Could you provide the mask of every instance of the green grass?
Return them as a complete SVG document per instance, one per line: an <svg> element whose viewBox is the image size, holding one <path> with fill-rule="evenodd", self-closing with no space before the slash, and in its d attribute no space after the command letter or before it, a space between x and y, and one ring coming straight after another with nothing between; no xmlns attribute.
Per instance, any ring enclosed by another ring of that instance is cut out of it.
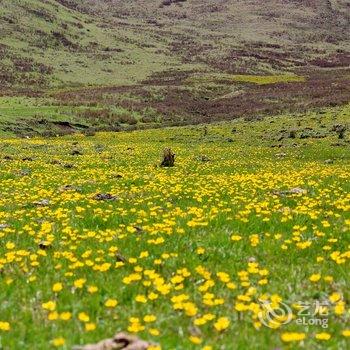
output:
<svg viewBox="0 0 350 350"><path fill-rule="evenodd" d="M55 122L56 121L80 122L80 121L77 115L80 109L75 107L65 106L57 106L52 99L48 98L9 97L0 97L0 124L2 129L0 134L6 134L10 135L15 133L19 133L29 127L29 125L31 130L39 134L48 131L48 126L44 124L39 124L40 120L51 121Z"/></svg>
<svg viewBox="0 0 350 350"><path fill-rule="evenodd" d="M219 73L244 71L257 77L235 76L234 81L263 84L300 80L291 73L303 63L307 63L312 58L321 58L349 48L349 43L344 30L340 31L334 23L345 23L345 4L322 5L315 7L311 4L302 4L303 17L300 17L300 7L296 4L281 5L274 0L269 0L263 9L243 2L229 1L224 5L213 6L209 0L204 0L199 3L190 1L182 4L160 8L158 1L151 4L144 0L136 0L133 4L105 1L68 1L79 5L77 10L54 0L41 1L35 0L2 0L0 14L0 42L5 48L0 47L0 67L5 76L5 87L13 89L39 89L99 85L136 85L153 74L170 70L214 71ZM27 60L34 66L25 72L16 64L22 60ZM331 21L319 23L315 30L314 16L330 16ZM40 64L52 71L48 74L41 72ZM268 78L258 76L263 74L272 76Z"/></svg>
<svg viewBox="0 0 350 350"><path fill-rule="evenodd" d="M61 138L27 139L3 138L1 143L0 194L0 271L0 322L9 322L10 330L6 331L7 324L0 323L0 343L3 349L30 349L45 350L54 348L53 339L64 338L66 343L59 348L71 349L73 345L98 341L119 331L137 330L141 338L157 342L165 349L234 349L347 349L348 339L341 333L349 327L349 185L348 181L349 165L348 138L339 141L331 126L349 121L349 106L299 115L286 115L254 122L237 121L212 125L192 127L139 131L128 133L99 133L92 138L77 134ZM325 302L338 293L344 299L344 313L338 300L328 306L328 328L298 325L294 322L272 329L261 325L253 311L237 311L236 305L242 303L253 310L261 297L276 299L276 294L297 314L294 304L298 302ZM175 168L157 168L164 147L171 147L177 155ZM307 126L316 131L325 131L325 138L299 139L300 135ZM286 343L280 338L287 332L296 332L305 335L305 340ZM84 322L78 319L81 312L87 313L96 330L86 331ZM114 201L97 201L92 198L97 193L110 193L118 198ZM214 327L220 316L231 321L227 328L220 331ZM279 195L277 191L287 191L294 188L306 189L304 194ZM297 128L297 138L279 140L280 135ZM195 320L212 313L216 317L203 326ZM150 296L152 292L158 295L157 299L138 302L137 295ZM44 310L42 303L56 301L56 311ZM110 310L103 304L109 299L116 299L119 304ZM125 265L116 264L115 250L126 259ZM315 335L324 332L330 333L330 340L317 340ZM156 316L155 323L144 323L143 317L150 314ZM175 303L172 298L186 294L188 301ZM51 289L55 283L62 283L63 291L55 292ZM65 321L60 319L63 312L71 312L72 319ZM312 282L309 278L314 274L320 274L320 281ZM140 323L131 324L129 317L139 317ZM98 287L96 294L89 293L88 286ZM17 101L19 106L24 103L30 108L31 101ZM47 206L37 205L44 199L49 201ZM80 289L78 279L87 279ZM128 283L129 276L137 277L134 282ZM76 148L83 154L71 155ZM236 241L230 239L233 235L241 237ZM50 246L44 250L39 247L43 244ZM333 163L324 163L331 158ZM335 252L344 256L340 259Z"/></svg>
<svg viewBox="0 0 350 350"><path fill-rule="evenodd" d="M282 83L287 82L304 82L306 78L294 75L272 75L268 76L248 75L235 75L231 78L235 81L240 82L252 83L260 85L271 84Z"/></svg>
<svg viewBox="0 0 350 350"><path fill-rule="evenodd" d="M206 85L211 84L220 83L220 81L230 82L235 83L250 83L260 85L265 85L281 83L305 82L305 77L294 75L287 74L279 75L243 75L225 74L209 73L207 74L199 74L192 77L188 78L188 83L201 83Z"/></svg>
<svg viewBox="0 0 350 350"><path fill-rule="evenodd" d="M70 132L79 131L83 128L87 130L103 130L110 129L117 126L126 129L132 125L136 124L139 126L145 125L150 126L150 123L161 123L161 116L156 110L151 107L147 107L140 111L136 111L118 106L111 105L107 106L99 105L93 107L84 105L69 105L60 104L52 98L46 97L39 98L19 97L0 97L0 135L5 136L17 135L22 136L47 135L63 135ZM63 129L56 125L59 122L66 122L71 123L71 130ZM92 113L104 110L104 114L94 117L86 117L86 113ZM133 96L121 96L120 99L131 99Z"/></svg>
<svg viewBox="0 0 350 350"><path fill-rule="evenodd" d="M39 85L39 78L44 78L45 84L40 87L48 88L67 87L97 85L127 85L134 84L145 79L153 73L173 68L186 69L196 65L182 65L178 58L172 57L160 52L166 49L166 43L155 40L152 33L132 29L135 24L132 19L126 28L116 25L103 25L103 20L96 16L91 16L77 11L73 11L52 0L43 3L36 0L14 1L3 0L0 21L5 29L0 35L0 44L7 44L7 54L4 58L0 58L0 65L14 76L9 84L14 88L27 87L29 78L35 82L35 86ZM54 69L51 75L40 75L34 67L32 71L23 74L15 67L14 61L27 59L36 64L43 64ZM74 45L79 47L66 46L54 37L53 33L59 33ZM7 18L12 18L15 22L21 17L21 27L7 22ZM145 42L150 47L142 47Z"/></svg>

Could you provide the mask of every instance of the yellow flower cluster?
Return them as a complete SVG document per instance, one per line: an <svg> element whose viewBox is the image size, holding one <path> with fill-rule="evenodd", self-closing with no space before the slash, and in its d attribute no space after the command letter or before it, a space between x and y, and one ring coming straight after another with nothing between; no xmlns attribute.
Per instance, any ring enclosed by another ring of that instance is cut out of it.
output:
<svg viewBox="0 0 350 350"><path fill-rule="evenodd" d="M4 348L15 349L16 337L28 333L28 347L36 348L35 339L50 339L53 347L71 348L74 343L87 343L110 336L117 330L127 331L160 344L165 348L202 349L230 348L232 340L247 347L264 339L271 339L274 346L282 347L294 342L302 342L310 349L316 341L332 343L350 336L348 291L350 252L350 198L348 185L349 165L339 160L333 164L325 163L321 156L323 147L308 140L286 149L287 157L277 157L275 149L263 145L245 144L245 131L256 140L263 124L252 125L248 131L238 124L237 143L225 142L230 132L225 125L212 126L208 142L203 139L199 128L144 131L132 133L102 133L92 138L79 135L58 139L8 139L2 146L2 152L12 153L12 160L1 159L0 178L1 193L0 200L0 289L5 301L0 307L0 332L6 332L6 338L1 336ZM327 331L295 324L299 309L294 305L303 302L326 302L318 311L319 315L327 312L330 322L338 327ZM165 169L155 166L164 140L178 153L175 168ZM278 312L286 303L293 309L292 320ZM337 147L334 154L345 158L345 151ZM72 155L71 149L78 147L82 155ZM205 154L210 161L202 161L196 154ZM326 146L333 140L326 138L321 140ZM22 161L29 156L33 161Z"/></svg>

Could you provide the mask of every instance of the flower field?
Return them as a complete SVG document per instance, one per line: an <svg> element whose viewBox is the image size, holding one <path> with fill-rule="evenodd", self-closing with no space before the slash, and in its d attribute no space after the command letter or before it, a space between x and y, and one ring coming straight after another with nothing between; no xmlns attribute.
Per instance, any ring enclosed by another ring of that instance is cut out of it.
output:
<svg viewBox="0 0 350 350"><path fill-rule="evenodd" d="M350 341L350 291L349 287L350 245L350 147L347 136L340 140L331 127L349 121L349 106L299 116L284 116L251 122L241 120L223 124L119 133L100 133L93 136L76 135L45 139L2 139L0 145L0 349L71 349L75 345L95 343L122 330L154 343L153 349L326 349L348 349ZM159 168L161 152L168 146L177 154L174 168ZM296 134L288 135L290 129L296 130Z"/></svg>

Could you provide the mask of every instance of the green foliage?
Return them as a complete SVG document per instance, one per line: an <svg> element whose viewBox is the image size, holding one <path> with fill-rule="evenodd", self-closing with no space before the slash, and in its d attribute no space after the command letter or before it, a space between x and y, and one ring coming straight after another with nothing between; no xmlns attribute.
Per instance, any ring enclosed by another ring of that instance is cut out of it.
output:
<svg viewBox="0 0 350 350"><path fill-rule="evenodd" d="M339 140L336 132L331 131L334 124L346 124L349 120L349 106L314 111L303 115L288 115L249 122L242 119L227 123L120 133L99 133L89 137L79 134L58 138L3 138L1 143L0 196L0 299L0 338L3 349L69 350L73 345L96 342L120 331L137 332L141 338L157 342L165 349L191 350L202 349L270 349L274 347L285 349L324 348L338 350L347 350L349 294L349 184L348 179L350 155L347 140ZM297 302L328 302L328 327L299 325L294 320L285 325L278 317L271 328L262 325L256 312L263 299L287 303L297 316ZM175 166L167 169L159 167L162 151L168 146L176 153ZM2 100L3 105L34 107L36 100L18 98ZM300 132L311 129L327 131L325 137L300 139ZM296 130L296 139L287 138L290 129Z"/></svg>

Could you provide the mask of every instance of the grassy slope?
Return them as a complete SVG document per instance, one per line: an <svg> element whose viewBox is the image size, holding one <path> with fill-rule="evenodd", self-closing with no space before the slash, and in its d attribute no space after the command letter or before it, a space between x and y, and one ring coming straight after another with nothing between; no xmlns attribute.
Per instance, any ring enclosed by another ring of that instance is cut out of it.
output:
<svg viewBox="0 0 350 350"><path fill-rule="evenodd" d="M237 121L208 126L206 132L203 126L157 130L129 133L102 133L90 138L77 135L61 138L25 140L10 138L1 142L1 153L8 158L1 160L0 236L2 241L0 248L0 299L6 301L0 304L0 322L10 322L10 331L0 330L0 342L4 350L30 349L43 350L53 349L52 340L63 336L66 343L61 349L71 349L72 345L97 341L120 330L138 330L140 337L159 342L164 350L202 349L204 345L223 350L246 349L323 349L346 350L348 343L342 332L349 327L349 184L346 180L349 172L349 139L339 140L334 132L328 132L334 124L345 123L349 111L340 107L301 116L284 115L255 122ZM273 329L261 326L254 315L259 297L280 298L297 313L295 302L325 303L335 292L344 298L345 311L336 299L328 308L329 327L325 330L319 326L302 326L292 323ZM176 166L170 170L156 167L161 151L166 146L171 146L177 154ZM280 336L287 331L306 333L303 342L284 343ZM306 189L308 194L280 196L272 193L276 190L287 190L296 187ZM96 201L92 199L95 193L111 193L119 197L117 201ZM97 329L86 332L84 322L78 319L79 312L85 312ZM220 332L213 327L219 317L227 317L231 322L227 329ZM195 319L211 313L215 318L204 325L195 325ZM126 277L140 270L143 279L128 283ZM109 309L103 305L108 298L119 300L116 309ZM55 300L57 312L45 310L41 304ZM158 297L143 303L136 295L149 295L154 291ZM116 265L115 249L127 260L124 266ZM187 295L189 303L174 303L173 296ZM277 140L294 128L298 138ZM330 333L330 340L316 340L315 335L322 332ZM142 318L149 313L157 318L154 323L145 323ZM150 279L141 270L154 270L158 275ZM52 291L53 284L61 282L64 289L59 292ZM60 319L62 312L71 312L71 319L65 321ZM319 282L310 282L309 277L314 274L321 274ZM49 206L37 206L32 203L48 199ZM87 292L91 284L99 288L96 294ZM51 246L43 252L38 245L43 242ZM130 316L139 317L140 323L130 323ZM238 304L251 310L237 312ZM309 138L300 138L302 132L314 135ZM232 235L241 236L239 241L230 240ZM249 286L241 271L247 271ZM79 150L82 155L72 155L72 150ZM218 306L210 305L212 300L218 300ZM332 158L333 164L324 162Z"/></svg>
<svg viewBox="0 0 350 350"><path fill-rule="evenodd" d="M215 67L215 63L225 62L231 70L244 70L251 73L294 69L296 61L310 60L314 57L325 56L338 50L349 50L349 43L346 36L348 27L345 3L339 1L330 6L328 1L319 2L265 1L257 6L255 2L239 1L221 1L217 3L193 0L160 8L160 1L151 2L140 0L126 4L121 1L93 1L81 3L76 1L40 1L34 0L16 1L2 0L0 12L0 43L7 45L4 56L0 61L10 75L8 85L24 85L41 77L52 86L62 85L87 84L117 85L134 83L142 80L153 72L178 68L181 60L185 59L197 67L209 65ZM21 74L20 69L10 64L18 58L26 58L53 68L52 77L33 73ZM256 45L268 46L277 44L281 46L272 50L279 54L289 52L294 58L289 60L288 55L276 64L252 56L258 49ZM248 50L250 55L236 59L236 63L226 61L232 50ZM79 3L76 10L66 6ZM186 51L190 51L190 57L186 57ZM186 69L182 62L181 69Z"/></svg>
<svg viewBox="0 0 350 350"><path fill-rule="evenodd" d="M18 105L17 100L0 99L0 114L1 132L32 136L38 133L62 134L77 129L74 125L65 128L53 126L52 120L86 125L90 130L115 130L131 128L177 125L232 119L242 116L253 117L285 111L302 111L310 108L345 104L350 99L349 68L350 63L348 34L349 24L345 1L260 1L208 1L190 0L168 6L160 6L161 1L136 0L129 2L119 1L33 0L17 1L2 0L0 11L0 94L40 96L38 101L31 100ZM22 113L27 104L29 109Z"/></svg>
<svg viewBox="0 0 350 350"><path fill-rule="evenodd" d="M18 1L11 1L3 0L1 8L0 24L3 29L0 35L0 43L7 45L4 57L1 63L14 77L14 81L10 78L7 84L11 86L25 86L31 77L39 83L40 74L30 68L28 74L21 74L21 69L10 63L23 59L28 59L53 69L53 74L44 75L45 80L50 86L99 84L110 85L130 84L144 78L153 72L165 69L170 65L175 65L176 61L156 51L162 49L162 43L157 41L154 47L146 48L142 46L146 41L151 47L154 41L149 34L135 31L131 28L115 28L104 27L97 17L93 17L68 9L55 1L38 1L34 0Z"/></svg>
<svg viewBox="0 0 350 350"><path fill-rule="evenodd" d="M206 0L190 0L168 6L159 7L160 1L151 2L143 0L138 0L127 3L120 1L98 1L90 0L86 8L96 14L111 13L119 20L127 21L135 18L139 20L141 25L146 28L147 22L151 20L151 24L147 28L176 41L188 38L192 45L200 44L204 47L199 53L205 61L210 56L218 60L231 50L248 48L254 52L254 45L259 44L266 48L270 45L280 45L284 52L292 51L301 58L309 58L320 53L317 49L324 50L323 54L334 52L338 49L349 50L349 41L347 37L349 16L347 12L347 5L345 1L293 1L289 0L279 1L273 0L263 1L223 0L214 2ZM258 62L256 68L264 69ZM191 48L185 44L186 49Z"/></svg>

